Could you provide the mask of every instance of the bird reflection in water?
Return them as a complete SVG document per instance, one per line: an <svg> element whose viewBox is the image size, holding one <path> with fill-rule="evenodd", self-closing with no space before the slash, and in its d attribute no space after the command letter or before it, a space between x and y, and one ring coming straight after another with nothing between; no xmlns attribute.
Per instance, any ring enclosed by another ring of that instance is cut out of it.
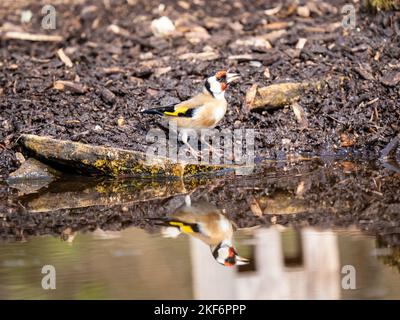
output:
<svg viewBox="0 0 400 320"><path fill-rule="evenodd" d="M174 211L174 213L167 217L155 219L157 224L163 226L161 232L164 237L175 238L183 233L188 234L200 240L209 245L213 256L216 261L222 265L226 266L243 265L249 263L249 260L239 256L233 244L233 233L237 227L215 206L203 200L191 201L189 194L185 198L185 203Z"/></svg>

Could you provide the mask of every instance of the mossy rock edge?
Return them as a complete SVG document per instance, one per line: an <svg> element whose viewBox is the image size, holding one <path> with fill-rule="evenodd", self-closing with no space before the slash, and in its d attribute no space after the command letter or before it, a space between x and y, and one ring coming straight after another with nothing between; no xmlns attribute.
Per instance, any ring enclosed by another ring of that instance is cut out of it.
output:
<svg viewBox="0 0 400 320"><path fill-rule="evenodd" d="M74 169L81 174L95 175L120 176L161 177L175 177L192 176L201 174L220 173L221 171L229 169L229 165L210 165L199 163L178 163L174 162L170 159L162 157L152 157L151 164L148 160L146 154L142 152L102 146L95 146L67 140L59 140L47 137L25 134L19 138L21 145L40 159L58 166L62 166Z"/></svg>

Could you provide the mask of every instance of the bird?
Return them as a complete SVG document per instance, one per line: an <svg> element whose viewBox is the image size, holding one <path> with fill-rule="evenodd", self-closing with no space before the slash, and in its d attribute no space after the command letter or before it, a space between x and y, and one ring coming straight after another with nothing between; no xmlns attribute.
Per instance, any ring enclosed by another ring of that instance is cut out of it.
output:
<svg viewBox="0 0 400 320"><path fill-rule="evenodd" d="M224 266L244 265L249 263L248 259L239 256L233 244L233 234L236 227L217 207L202 199L192 202L190 195L186 195L184 204L176 209L170 216L161 218L154 218L156 225L162 225L161 234L167 238L175 238L182 234L187 234L200 240L209 246L213 257L218 263Z"/></svg>
<svg viewBox="0 0 400 320"><path fill-rule="evenodd" d="M225 70L221 70L206 78L202 92L187 100L179 103L166 106L147 109L142 111L143 114L158 115L169 120L175 121L177 127L181 132L181 141L188 147L190 152L197 158L199 154L188 142L188 136L189 130L194 130L197 132L203 129L212 129L222 120L226 113L228 104L224 94L230 83L240 78L240 75L236 73L230 73ZM201 141L213 150L212 146L204 140Z"/></svg>

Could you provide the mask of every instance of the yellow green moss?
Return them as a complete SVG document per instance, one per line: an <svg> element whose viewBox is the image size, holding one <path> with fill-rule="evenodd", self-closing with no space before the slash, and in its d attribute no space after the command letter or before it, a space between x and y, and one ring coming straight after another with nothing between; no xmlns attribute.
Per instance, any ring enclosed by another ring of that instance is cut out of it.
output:
<svg viewBox="0 0 400 320"><path fill-rule="evenodd" d="M399 10L400 8L400 0L366 0L367 5L370 9L371 8L378 10Z"/></svg>

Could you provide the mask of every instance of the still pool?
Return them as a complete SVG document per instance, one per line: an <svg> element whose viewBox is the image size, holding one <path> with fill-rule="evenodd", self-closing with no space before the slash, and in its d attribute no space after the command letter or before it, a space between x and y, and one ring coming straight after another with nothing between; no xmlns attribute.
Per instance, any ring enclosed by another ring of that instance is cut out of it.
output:
<svg viewBox="0 0 400 320"><path fill-rule="evenodd" d="M151 234L141 229L133 227L122 231L106 232L99 229L89 233L77 234L67 242L51 236L40 236L25 242L3 244L0 249L0 299L208 299L400 299L400 279L399 270L384 261L392 255L392 250L377 248L375 238L362 235L359 231L306 229L298 231L273 227L240 232L236 236L237 247L241 254L251 258L250 265L228 268L217 264L211 256L208 247L198 240L184 236L174 239L165 239L157 234ZM44 276L41 272L43 265L53 265L56 271L56 290L43 290L41 283ZM355 289L346 288L346 276L351 275L346 266L355 267Z"/></svg>

